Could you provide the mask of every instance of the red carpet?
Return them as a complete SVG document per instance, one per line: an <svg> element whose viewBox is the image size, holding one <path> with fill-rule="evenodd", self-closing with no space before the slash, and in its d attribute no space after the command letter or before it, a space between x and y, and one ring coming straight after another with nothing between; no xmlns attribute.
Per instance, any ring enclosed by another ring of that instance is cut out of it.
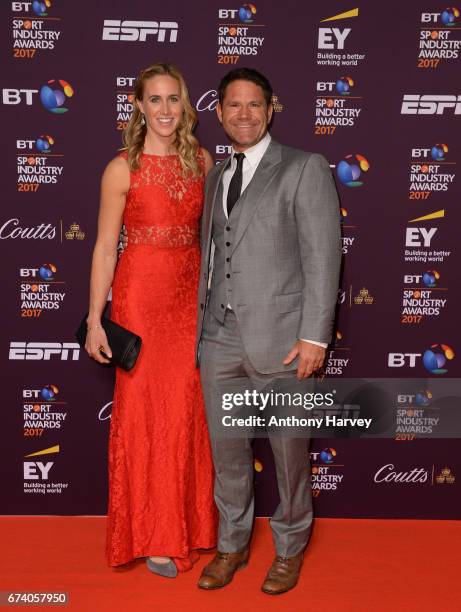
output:
<svg viewBox="0 0 461 612"><path fill-rule="evenodd" d="M195 586L201 569L210 558L209 554L203 555L193 570L174 579L166 579L150 574L141 560L123 571L106 568L104 557L105 519L98 517L0 517L2 552L0 559L0 591L67 591L70 596L70 605L54 607L42 606L38 609L93 611L219 611L283 611L360 612L381 611L448 612L461 610L461 581L460 576L461 526L457 521L349 520L318 519L305 560L299 586L289 593L275 597L262 594L260 586L273 557L272 542L267 520L259 519L256 526L249 566L237 574L233 582L221 591L205 592Z"/></svg>

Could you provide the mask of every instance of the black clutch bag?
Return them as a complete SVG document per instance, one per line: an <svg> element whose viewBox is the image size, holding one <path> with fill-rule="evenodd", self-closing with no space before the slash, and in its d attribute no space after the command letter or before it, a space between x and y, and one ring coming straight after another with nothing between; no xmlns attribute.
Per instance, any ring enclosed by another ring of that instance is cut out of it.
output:
<svg viewBox="0 0 461 612"><path fill-rule="evenodd" d="M103 316L100 323L106 334L108 342L112 352L112 356L110 359L110 363L127 371L131 370L134 366L140 351L142 341L141 337ZM85 346L87 331L87 314L83 319L76 333L77 340L82 347ZM109 358L103 353L103 357Z"/></svg>

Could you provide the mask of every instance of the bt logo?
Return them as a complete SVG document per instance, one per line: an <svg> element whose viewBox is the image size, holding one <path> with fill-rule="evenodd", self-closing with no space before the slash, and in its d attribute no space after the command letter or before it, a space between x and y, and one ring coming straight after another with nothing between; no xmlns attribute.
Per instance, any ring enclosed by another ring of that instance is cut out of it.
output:
<svg viewBox="0 0 461 612"><path fill-rule="evenodd" d="M430 148L412 148L411 154L413 158L428 158L430 153L431 158L435 161L445 161L445 156L449 150L447 145L442 143L438 143Z"/></svg>
<svg viewBox="0 0 461 612"><path fill-rule="evenodd" d="M46 401L54 401L59 392L58 386L54 385L47 385L41 389L23 389L23 399L42 399Z"/></svg>
<svg viewBox="0 0 461 612"><path fill-rule="evenodd" d="M218 9L218 15L219 19L233 19L239 18L240 22L248 24L253 23L257 10L255 5L248 3L249 4L244 4L238 9Z"/></svg>
<svg viewBox="0 0 461 612"><path fill-rule="evenodd" d="M40 96L41 101L44 107L51 112L59 114L69 111L63 105L66 99L71 97L74 95L74 91L71 85L64 80L60 79L57 81L54 79L48 81L48 84L41 87Z"/></svg>
<svg viewBox="0 0 461 612"><path fill-rule="evenodd" d="M349 187L355 187L362 186L363 182L358 180L362 174L368 171L370 167L368 160L363 156L359 154L349 154L342 160L341 160L337 166L337 175L341 183Z"/></svg>
<svg viewBox="0 0 461 612"><path fill-rule="evenodd" d="M16 141L16 146L17 150L28 150L30 151L37 150L41 153L50 153L52 150L52 146L56 143L53 137L49 135L41 135L35 140L30 140L20 139Z"/></svg>
<svg viewBox="0 0 461 612"><path fill-rule="evenodd" d="M35 0L32 2L28 2L16 1L12 2L12 10L15 12L29 12L31 7L35 14L39 17L46 17L48 14L47 10L51 7L51 0L38 1L40 0Z"/></svg>
<svg viewBox="0 0 461 612"><path fill-rule="evenodd" d="M456 21L460 15L460 11L455 7L449 7L441 13L422 13L421 18L421 23L429 23L429 24L441 22L444 26L451 27L456 25Z"/></svg>
<svg viewBox="0 0 461 612"><path fill-rule="evenodd" d="M38 274L42 280L46 280L48 281L53 280L55 275L57 271L57 267L53 264L44 264L39 268L32 268L34 269L22 268L20 270L20 276L28 278L29 277L36 278Z"/></svg>
<svg viewBox="0 0 461 612"><path fill-rule="evenodd" d="M417 360L422 357L422 361L424 366L430 373L438 375L447 373L447 369L444 367L447 361L454 359L455 354L452 348L445 344L433 344L423 354L419 353L388 353L388 367L393 368L408 367L412 368L416 367Z"/></svg>
<svg viewBox="0 0 461 612"><path fill-rule="evenodd" d="M429 405L431 400L433 396L432 392L428 390L422 390L414 394L399 394L397 397L397 402L410 405L416 404L417 406L421 406L425 407Z"/></svg>
<svg viewBox="0 0 461 612"><path fill-rule="evenodd" d="M67 112L67 108L63 106L66 99L74 96L74 91L71 85L67 81L60 79L51 79L44 85L40 89L40 99L44 108L49 111L55 114L61 114ZM24 102L28 106L33 105L34 95L39 93L37 89L22 89L4 88L2 91L2 102L6 105L17 105Z"/></svg>
<svg viewBox="0 0 461 612"><path fill-rule="evenodd" d="M354 85L354 82L352 78L347 76L346 77L342 76L337 81L323 82L317 82L317 92L331 93L335 91L339 94L343 96L349 95L351 89Z"/></svg>
<svg viewBox="0 0 461 612"><path fill-rule="evenodd" d="M428 288L434 288L437 286L437 282L440 278L440 273L435 270L429 270L422 274L410 274L404 275L404 284L420 284L421 282Z"/></svg>
<svg viewBox="0 0 461 612"><path fill-rule="evenodd" d="M136 82L136 77L117 77L116 79L116 83L117 87L134 87L134 86Z"/></svg>
<svg viewBox="0 0 461 612"><path fill-rule="evenodd" d="M216 145L216 154L219 155L230 155L232 152L232 145Z"/></svg>

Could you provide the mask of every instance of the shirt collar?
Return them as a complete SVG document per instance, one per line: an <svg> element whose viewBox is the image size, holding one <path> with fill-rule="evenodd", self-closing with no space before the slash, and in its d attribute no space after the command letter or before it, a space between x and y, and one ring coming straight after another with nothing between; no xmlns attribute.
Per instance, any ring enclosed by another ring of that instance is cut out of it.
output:
<svg viewBox="0 0 461 612"><path fill-rule="evenodd" d="M268 131L265 135L258 143L244 151L245 159L251 167L257 167L262 158L266 151L271 141L271 137ZM233 148L232 153L237 153ZM235 164L233 157L232 160Z"/></svg>

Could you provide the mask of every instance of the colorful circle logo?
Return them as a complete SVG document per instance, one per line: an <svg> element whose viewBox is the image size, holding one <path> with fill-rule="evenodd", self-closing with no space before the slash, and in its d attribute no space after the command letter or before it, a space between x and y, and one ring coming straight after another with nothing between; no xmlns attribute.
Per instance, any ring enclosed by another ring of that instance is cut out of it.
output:
<svg viewBox="0 0 461 612"><path fill-rule="evenodd" d="M351 89L354 85L354 80L350 77L341 77L336 83L336 91L341 95L349 95Z"/></svg>
<svg viewBox="0 0 461 612"><path fill-rule="evenodd" d="M447 360L452 360L455 356L452 348L444 344L433 344L430 348L423 353L423 363L426 369L433 374L444 374L448 371L444 367Z"/></svg>
<svg viewBox="0 0 461 612"><path fill-rule="evenodd" d="M253 22L253 18L257 11L257 10L254 4L244 4L239 10L238 14L239 18L242 23L251 23Z"/></svg>
<svg viewBox="0 0 461 612"><path fill-rule="evenodd" d="M54 275L57 271L56 265L52 264L44 264L39 268L39 273L40 277L44 280L53 280L54 276Z"/></svg>
<svg viewBox="0 0 461 612"><path fill-rule="evenodd" d="M51 2L50 0L46 0L42 1L34 0L32 3L32 8L36 15L40 17L44 17L48 15L47 11L51 6Z"/></svg>
<svg viewBox="0 0 461 612"><path fill-rule="evenodd" d="M337 175L341 183L349 187L358 187L363 185L363 181L358 180L362 174L368 171L370 167L369 163L365 157L359 154L350 154L340 161L337 167Z"/></svg>
<svg viewBox="0 0 461 612"><path fill-rule="evenodd" d="M69 110L63 106L66 99L71 97L74 95L74 91L71 85L64 80L61 79L57 80L53 79L47 82L49 84L42 86L40 93L40 98L43 105L48 111L58 114L62 114ZM56 88L59 83L60 88Z"/></svg>
<svg viewBox="0 0 461 612"><path fill-rule="evenodd" d="M423 390L423 391L418 392L415 397L415 403L419 406L428 406L433 396L431 392L427 390Z"/></svg>
<svg viewBox="0 0 461 612"><path fill-rule="evenodd" d="M40 152L45 153L50 153L52 145L54 145L55 142L53 138L49 135L41 135L36 141L35 143L36 147Z"/></svg>
<svg viewBox="0 0 461 612"><path fill-rule="evenodd" d="M323 463L332 463L337 455L336 449L332 448L324 448L320 453L320 458Z"/></svg>
<svg viewBox="0 0 461 612"><path fill-rule="evenodd" d="M448 151L448 146L445 144L435 144L431 149L431 155L433 160L436 161L443 161L445 158L445 156Z"/></svg>
<svg viewBox="0 0 461 612"><path fill-rule="evenodd" d="M422 277L423 282L425 286L429 288L433 288L437 286L437 282L440 278L440 274L435 270L429 270L424 273Z"/></svg>
<svg viewBox="0 0 461 612"><path fill-rule="evenodd" d="M441 20L444 25L450 27L456 25L456 20L460 15L460 11L455 7L449 7L443 11L441 15Z"/></svg>
<svg viewBox="0 0 461 612"><path fill-rule="evenodd" d="M59 391L58 387L54 385L48 385L43 388L42 387L41 394L42 398L47 401L54 400Z"/></svg>

